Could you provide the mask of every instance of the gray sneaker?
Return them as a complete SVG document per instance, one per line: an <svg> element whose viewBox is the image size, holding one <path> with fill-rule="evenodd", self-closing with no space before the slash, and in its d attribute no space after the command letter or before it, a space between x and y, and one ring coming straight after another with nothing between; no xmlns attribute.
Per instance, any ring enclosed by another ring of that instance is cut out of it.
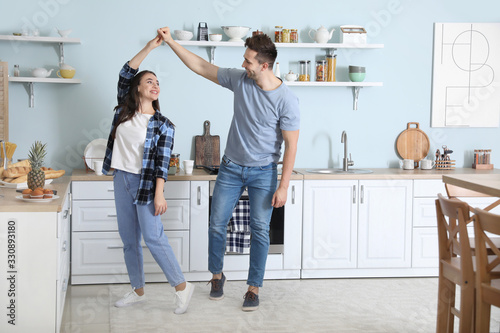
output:
<svg viewBox="0 0 500 333"><path fill-rule="evenodd" d="M222 275L221 279L212 279L208 282L211 283L211 289L209 298L212 300L220 300L224 298L223 287L225 283L226 279L225 275L222 272Z"/></svg>
<svg viewBox="0 0 500 333"><path fill-rule="evenodd" d="M258 309L259 305L259 296L251 291L247 291L247 292L244 296L244 302L242 308L243 311L254 311Z"/></svg>

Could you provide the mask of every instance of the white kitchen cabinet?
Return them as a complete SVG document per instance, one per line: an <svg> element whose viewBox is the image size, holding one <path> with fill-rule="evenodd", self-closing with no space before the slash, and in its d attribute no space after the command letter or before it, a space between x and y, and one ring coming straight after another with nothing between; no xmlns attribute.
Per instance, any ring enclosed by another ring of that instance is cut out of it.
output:
<svg viewBox="0 0 500 333"><path fill-rule="evenodd" d="M73 203L72 233L73 243L71 275L73 284L112 283L119 283L128 282L128 276L123 257L123 244L119 236L114 199L112 181L73 181L72 187ZM165 186L165 195L168 207L167 212L161 217L165 232L183 272L189 272L190 216L190 181L168 181ZM143 242L144 268L147 282L163 282L167 279Z"/></svg>
<svg viewBox="0 0 500 333"><path fill-rule="evenodd" d="M372 274L371 269L391 269L411 266L411 210L412 182L408 180L304 180L303 248L303 266L302 277L368 276Z"/></svg>
<svg viewBox="0 0 500 333"><path fill-rule="evenodd" d="M0 332L59 332L62 318L69 278L70 226L70 193L62 190L57 194L64 199L60 211L38 211L32 208L25 212L0 212L0 242L2 249L0 256L0 269L3 275L0 280L1 300L3 312L0 324ZM65 187L69 190L69 186L67 182Z"/></svg>

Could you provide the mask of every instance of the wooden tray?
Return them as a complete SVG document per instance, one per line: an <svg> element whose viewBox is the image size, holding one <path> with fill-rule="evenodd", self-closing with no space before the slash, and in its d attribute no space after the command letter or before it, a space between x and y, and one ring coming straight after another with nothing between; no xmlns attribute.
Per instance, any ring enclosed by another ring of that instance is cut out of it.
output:
<svg viewBox="0 0 500 333"><path fill-rule="evenodd" d="M212 167L216 167L220 166L220 137L210 135L210 123L207 119L204 123L204 134L200 136L195 136L195 168Z"/></svg>
<svg viewBox="0 0 500 333"><path fill-rule="evenodd" d="M407 129L402 132L398 137L396 142L396 146L398 154L404 159L410 159L415 161L415 167L418 167L419 161L425 158L429 152L430 146L429 138L423 131L419 129L419 122L409 122L407 125ZM416 127L412 129L411 125L415 125Z"/></svg>
<svg viewBox="0 0 500 333"><path fill-rule="evenodd" d="M472 168L482 170L480 169L485 170L490 170L494 168L494 165L492 164L474 164L473 163Z"/></svg>

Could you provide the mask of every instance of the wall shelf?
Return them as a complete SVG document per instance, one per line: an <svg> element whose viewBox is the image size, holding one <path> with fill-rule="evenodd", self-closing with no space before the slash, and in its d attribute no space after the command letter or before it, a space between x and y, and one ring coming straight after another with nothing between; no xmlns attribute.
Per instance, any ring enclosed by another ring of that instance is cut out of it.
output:
<svg viewBox="0 0 500 333"><path fill-rule="evenodd" d="M78 84L82 82L78 79L74 79L54 78L47 78L27 77L9 77L9 82L28 83L30 101L29 99L29 107L32 108L34 107L34 83L49 83L72 84Z"/></svg>
<svg viewBox="0 0 500 333"><path fill-rule="evenodd" d="M306 86L317 87L352 87L353 99L353 109L357 111L357 106L360 89L363 87L383 86L382 82L313 82L283 81L289 86L293 86L302 87ZM298 48L321 49L335 50L338 49L380 49L385 46L382 44L369 44L325 43L318 43L312 42L310 43L275 43L276 48ZM183 46L188 46L209 47L211 51L210 57L210 61L213 65L215 62L215 49L218 47L244 47L244 41L238 42L221 41L217 42L207 41L184 41L176 40L177 43Z"/></svg>

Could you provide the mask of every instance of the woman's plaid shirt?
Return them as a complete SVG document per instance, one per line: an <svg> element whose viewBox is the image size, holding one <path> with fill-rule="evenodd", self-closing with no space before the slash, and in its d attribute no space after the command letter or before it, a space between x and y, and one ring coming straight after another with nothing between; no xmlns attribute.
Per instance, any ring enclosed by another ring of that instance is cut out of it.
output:
<svg viewBox="0 0 500 333"><path fill-rule="evenodd" d="M175 130L173 125L168 118L164 116L157 110L154 115L150 118L147 129L142 163L141 178L137 195L134 203L139 204L148 204L154 200L156 181L157 178L162 178L166 181L168 176L169 162L173 147ZM139 69L133 69L126 63L123 67L120 72L118 84L118 104L122 102L128 92L131 81ZM114 141L110 134L108 139L106 152L103 165L103 173L107 175L111 167L111 160ZM120 110L117 110L114 116L111 129L112 131L118 118Z"/></svg>

